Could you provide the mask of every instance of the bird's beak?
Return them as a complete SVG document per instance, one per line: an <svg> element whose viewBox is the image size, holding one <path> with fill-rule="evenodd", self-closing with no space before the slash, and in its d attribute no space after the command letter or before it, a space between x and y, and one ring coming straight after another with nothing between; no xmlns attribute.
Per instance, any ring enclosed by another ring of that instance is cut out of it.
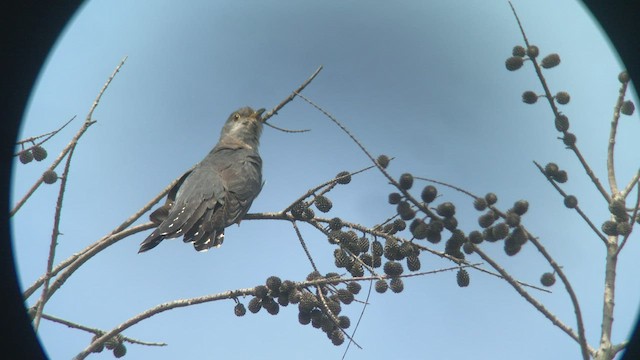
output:
<svg viewBox="0 0 640 360"><path fill-rule="evenodd" d="M266 109L265 108L261 108L254 112L256 113L254 114L256 119L260 119L262 114L264 113Z"/></svg>

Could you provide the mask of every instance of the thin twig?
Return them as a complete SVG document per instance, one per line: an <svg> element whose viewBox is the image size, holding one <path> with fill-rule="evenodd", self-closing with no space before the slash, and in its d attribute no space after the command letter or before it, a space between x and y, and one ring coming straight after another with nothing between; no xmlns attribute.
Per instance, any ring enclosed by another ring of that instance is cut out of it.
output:
<svg viewBox="0 0 640 360"><path fill-rule="evenodd" d="M22 145L29 142L33 143L37 140L43 137L47 137L45 139L34 145L25 149L24 148L19 152L13 155L18 157L22 151L28 150L32 148L37 145L41 145L50 139L63 129L76 118L75 114L73 117L60 127L57 129L48 133L43 134L18 141L15 143L18 145Z"/></svg>
<svg viewBox="0 0 640 360"><path fill-rule="evenodd" d="M44 302L47 302L51 297L65 282L79 267L98 253L106 248L123 239L129 236L152 228L157 225L152 222L148 222L127 229L115 234L105 237L87 251L79 256L60 273L50 287L46 297L44 298ZM34 305L36 306L40 306L41 299Z"/></svg>
<svg viewBox="0 0 640 360"><path fill-rule="evenodd" d="M548 310L525 290L499 265L494 261L478 247L474 244L472 244L474 250L482 259L490 264L495 270L499 272L506 281L523 297L554 324L582 346L582 342L580 336L575 333L570 327L565 324ZM595 350L587 345L586 344L587 349L590 354L594 354Z"/></svg>
<svg viewBox="0 0 640 360"><path fill-rule="evenodd" d="M285 213L291 210L296 205L315 193L317 191L327 186L331 189L335 187L338 177L334 177L334 178L314 187L310 189L304 194L295 200L287 207L281 213ZM349 173L349 177L350 176L356 175L369 170L375 166L369 166L359 170ZM326 193L326 191L322 193Z"/></svg>
<svg viewBox="0 0 640 360"><path fill-rule="evenodd" d="M311 131L310 129L294 130L282 128L269 123L267 123L265 122L264 124L270 127L283 132L288 133L302 133Z"/></svg>
<svg viewBox="0 0 640 360"><path fill-rule="evenodd" d="M92 115L100 100L105 91L120 69L128 57L124 57L104 85L92 105L82 126L73 138L48 169L49 170L53 171L71 149L78 142L80 138L95 121L92 119ZM9 216L12 217L26 202L43 182L42 176L40 177L27 193L18 202L11 211Z"/></svg>
<svg viewBox="0 0 640 360"><path fill-rule="evenodd" d="M354 340L354 338L348 334L345 330L341 328L338 320L333 312L332 312L327 303L323 293L321 287L316 287L317 291L316 292L321 301L323 311L328 317L336 327L340 331L348 338L350 343L352 343L360 349L364 349Z"/></svg>
<svg viewBox="0 0 640 360"><path fill-rule="evenodd" d="M55 252L58 242L58 238L60 234L59 228L61 216L63 201L70 168L71 161L75 148L75 144L70 150L68 154L61 180L58 196L56 203L53 228L51 238L44 283L39 304L37 308L33 323L34 329L37 333L45 303L44 299L48 297L49 283L51 278L51 274L55 257Z"/></svg>
<svg viewBox="0 0 640 360"><path fill-rule="evenodd" d="M51 275L54 276L74 262L81 256L94 250L97 246L101 246L105 240L120 233L127 228L149 210L165 196L178 181L181 177L178 177L167 186L157 195L134 214L113 230L107 235L87 247L78 253L72 255L68 258L60 263L52 270ZM29 298L44 282L46 274L37 279L24 293L23 296L25 300Z"/></svg>
<svg viewBox="0 0 640 360"><path fill-rule="evenodd" d="M42 318L50 321L64 325L68 327L80 330L98 335L105 333L105 331L96 328L92 328L63 319L47 314L43 313ZM150 346L167 346L167 344L162 342L147 342L124 336L123 335L122 340L130 343L135 344Z"/></svg>
<svg viewBox="0 0 640 360"><path fill-rule="evenodd" d="M265 122L274 115L288 103L294 99L297 93L301 92L319 73L323 68L323 66L319 66L315 72L297 89L284 100L273 109L267 112L262 118L263 122Z"/></svg>
<svg viewBox="0 0 640 360"><path fill-rule="evenodd" d="M620 115L620 110L623 104L628 82L622 82L619 92L618 98L614 107L613 119L612 120L607 152L607 167L608 179L612 196L615 198L618 193L617 181L616 181L614 161L614 150L615 146L618 123Z"/></svg>
<svg viewBox="0 0 640 360"><path fill-rule="evenodd" d="M318 271L318 270L308 249L300 231L297 225L296 226L296 221L291 221L292 225L294 229L302 247L314 271Z"/></svg>
<svg viewBox="0 0 640 360"><path fill-rule="evenodd" d="M373 280L369 280L369 287L368 291L367 296L364 302L363 307L356 323L350 337L351 338L355 337L356 332L364 315L366 309L369 303L369 300L372 292L373 286ZM346 347L342 357L341 359L344 360L349 349L351 344L350 340Z"/></svg>
<svg viewBox="0 0 640 360"><path fill-rule="evenodd" d="M630 220L630 224L631 228L628 234L624 236L624 237L621 243L616 252L615 256L617 257L620 253L622 249L625 245L628 239L633 231L634 226L637 221L637 218L640 205L640 183L638 183L637 190L637 195L635 207ZM640 174L640 171L637 173Z"/></svg>
<svg viewBox="0 0 640 360"><path fill-rule="evenodd" d="M625 188L620 194L621 198L626 198L635 185L639 182L640 178L640 171L638 171L630 181L628 185Z"/></svg>
<svg viewBox="0 0 640 360"><path fill-rule="evenodd" d="M602 240L605 245L607 244L607 239L580 208L578 204L574 208L576 211L588 225L597 236ZM550 176L547 175L543 167L535 161L533 161L535 165L539 170L542 174L557 191L561 195L565 198L568 196Z"/></svg>

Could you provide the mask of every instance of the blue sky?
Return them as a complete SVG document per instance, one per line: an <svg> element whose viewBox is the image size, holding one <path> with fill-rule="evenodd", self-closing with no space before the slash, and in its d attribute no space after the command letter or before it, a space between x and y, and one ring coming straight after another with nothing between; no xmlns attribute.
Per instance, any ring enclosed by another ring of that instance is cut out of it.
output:
<svg viewBox="0 0 640 360"><path fill-rule="evenodd" d="M512 73L503 66L513 46L524 43L506 1L406 1L401 3L353 1L135 1L88 1L69 24L50 55L32 95L20 138L52 131L76 114L78 118L45 145L50 157L44 162L15 167L13 197L20 198L76 132L104 82L124 55L129 57L93 115L97 121L81 140L75 152L64 207L56 260L65 259L110 231L201 158L214 146L225 118L239 106L273 108L321 64L325 68L304 93L342 121L372 152L396 157L389 169L395 177L405 172L450 182L477 194L496 192L504 210L523 197L531 203L524 222L565 269L580 299L590 344L598 344L601 316L604 248L531 163L555 161L570 174L565 186L598 225L608 218L607 208L574 157L558 140L548 104L525 105L520 100L523 90L542 91L530 65ZM223 247L201 254L179 241L166 241L149 253L137 254L138 245L148 233L137 234L100 253L76 273L50 301L44 312L105 330L161 302L259 285L270 275L300 281L312 270L289 223L245 220L240 227L229 227ZM348 359L382 358L507 359L579 358L579 347L500 280L472 270L470 288L457 288L454 272L407 279L403 294L373 294L355 338L365 349L350 348ZM545 72L552 91L568 90L572 101L564 107L583 154L602 181L606 181L606 149L613 106L620 86L616 78L623 66L597 25L578 1L514 1L530 40L545 54L559 52L563 64ZM264 312L235 318L232 300L169 311L130 328L125 335L143 340L169 342L163 349L127 344L129 358L283 358L340 359L346 346L334 347L319 330L297 324L297 309L289 306L273 317ZM304 134L285 134L266 127L261 144L265 185L250 212L278 212L310 188L329 179L341 170L357 170L370 164L362 152L322 114L297 99L269 121L281 127L313 130ZM13 219L14 246L21 284L26 288L45 271L57 186L42 186ZM335 208L328 214L372 226L392 215L395 209L385 202L392 189L382 175L371 170L329 193ZM630 256L640 250L637 237L632 237L619 262L614 341L626 338L635 320L640 293L637 280L640 265ZM39 336L51 358L70 358L87 345L91 335L43 320ZM640 125L636 114L621 119L616 148L617 179L625 186L640 162L636 141ZM517 257L505 257L500 244L484 244L485 248L521 281L534 283L550 268L529 243ZM313 228L301 226L311 252L323 272L334 271L332 248ZM557 285L552 294L531 292L570 326L576 328L568 295ZM468 198L439 186L443 201L456 202L462 230L475 230L477 214ZM423 269L438 269L452 264L424 254ZM355 322L362 308L355 303L342 309ZM93 358L112 358L107 351Z"/></svg>

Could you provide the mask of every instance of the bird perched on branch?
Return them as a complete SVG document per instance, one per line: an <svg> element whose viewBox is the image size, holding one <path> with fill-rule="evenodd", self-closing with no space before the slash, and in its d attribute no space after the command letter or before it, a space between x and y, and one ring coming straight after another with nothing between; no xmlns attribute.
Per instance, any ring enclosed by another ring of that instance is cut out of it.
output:
<svg viewBox="0 0 640 360"><path fill-rule="evenodd" d="M205 251L212 247L219 247L224 239L224 229L234 223L239 224L262 188L262 161L258 151L259 139L262 131L263 123L261 116L265 109L254 110L249 107L243 107L232 113L222 129L219 141L210 153L199 163L181 177L177 183L168 193L166 203L150 215L151 220L159 225L141 244L139 252L144 252L153 248L165 239L183 236L184 242L192 242L197 251Z"/></svg>

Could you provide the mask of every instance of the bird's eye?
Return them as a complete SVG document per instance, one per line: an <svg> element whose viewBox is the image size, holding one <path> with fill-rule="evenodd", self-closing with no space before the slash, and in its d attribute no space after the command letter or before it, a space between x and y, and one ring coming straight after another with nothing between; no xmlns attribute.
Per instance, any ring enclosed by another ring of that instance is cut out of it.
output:
<svg viewBox="0 0 640 360"><path fill-rule="evenodd" d="M236 113L233 117L234 121L239 119L240 117L240 115Z"/></svg>

